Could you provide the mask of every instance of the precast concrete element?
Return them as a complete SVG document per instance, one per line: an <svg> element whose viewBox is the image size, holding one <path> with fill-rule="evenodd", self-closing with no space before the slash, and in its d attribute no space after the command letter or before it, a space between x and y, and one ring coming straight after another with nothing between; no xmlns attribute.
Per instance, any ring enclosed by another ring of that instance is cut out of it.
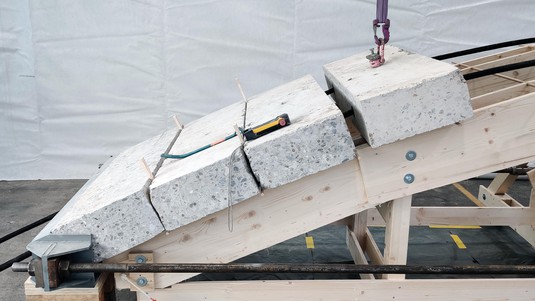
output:
<svg viewBox="0 0 535 301"><path fill-rule="evenodd" d="M138 144L122 152L115 158L110 160L72 198L58 214L39 234L36 239L49 234L92 234L92 247L94 254L94 261L100 261L114 256L148 240L165 230L150 203L148 195L149 176L140 163L141 158L144 158L151 171L155 172L161 162L160 154L167 151L177 134L177 130L173 129Z"/></svg>
<svg viewBox="0 0 535 301"><path fill-rule="evenodd" d="M461 121L472 116L473 112L466 83L459 70L451 64L439 61L391 46L385 46L386 63L378 68L372 68L366 56L369 53L360 53L344 59L325 65L324 70L329 87L334 87L334 98L342 110L352 109L355 114L355 120L358 128L363 136L372 147L376 147L439 128Z"/></svg>
<svg viewBox="0 0 535 301"><path fill-rule="evenodd" d="M294 181L354 158L354 146L342 113L311 76L306 76L273 89L254 97L247 102L246 127L256 126L286 112L289 116L292 125L280 129L257 139L245 143L245 152L250 163L251 169L263 188L274 188Z"/></svg>
<svg viewBox="0 0 535 301"><path fill-rule="evenodd" d="M249 198L259 193L259 188L249 168L239 139L236 137L226 141L183 159L166 159L151 185L150 190L152 202L166 230L172 230ZM245 102L234 104L207 115L185 126L171 150L170 154L184 154L221 139L235 132L233 125L244 126Z"/></svg>

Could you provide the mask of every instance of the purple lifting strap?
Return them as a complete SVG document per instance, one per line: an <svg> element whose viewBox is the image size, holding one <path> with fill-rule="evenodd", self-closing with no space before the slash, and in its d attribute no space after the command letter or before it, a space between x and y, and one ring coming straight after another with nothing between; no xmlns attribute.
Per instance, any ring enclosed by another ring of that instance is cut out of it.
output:
<svg viewBox="0 0 535 301"><path fill-rule="evenodd" d="M373 21L374 33L380 25L378 24L383 24L382 27L383 37L383 41L380 40L376 34L374 35L376 44L379 46L384 43L385 45L389 41L390 33L389 34L390 20L387 18L388 14L388 0L377 0L376 13L376 19Z"/></svg>
<svg viewBox="0 0 535 301"><path fill-rule="evenodd" d="M385 23L387 22L388 12L388 0L377 0L376 13L376 18L378 22L379 23Z"/></svg>

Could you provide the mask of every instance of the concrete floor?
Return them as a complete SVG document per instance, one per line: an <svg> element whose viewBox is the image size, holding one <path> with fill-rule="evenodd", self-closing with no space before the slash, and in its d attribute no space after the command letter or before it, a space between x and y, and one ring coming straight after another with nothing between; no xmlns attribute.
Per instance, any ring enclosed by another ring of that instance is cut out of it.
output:
<svg viewBox="0 0 535 301"><path fill-rule="evenodd" d="M77 191L87 180L54 180L52 181L0 181L0 237L5 235L60 209ZM454 186L449 185L440 188L415 195L413 199L413 206L473 206L473 203ZM0 273L0 301L24 300L23 284L28 276L22 273L13 273L8 269ZM25 247L44 226L40 226L0 245L0 264L25 251ZM517 181L508 193L524 205L528 205L531 186L528 181ZM489 180L468 180L459 183L477 197L478 185L488 185ZM123 300L129 300L126 298L119 298Z"/></svg>

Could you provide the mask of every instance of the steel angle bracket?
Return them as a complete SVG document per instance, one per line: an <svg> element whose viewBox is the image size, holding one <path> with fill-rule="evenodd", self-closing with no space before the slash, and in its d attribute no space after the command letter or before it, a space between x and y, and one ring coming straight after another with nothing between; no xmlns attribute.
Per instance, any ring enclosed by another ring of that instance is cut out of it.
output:
<svg viewBox="0 0 535 301"><path fill-rule="evenodd" d="M81 261L91 261L92 257L91 250L91 235L48 235L32 241L28 244L27 248L34 256L33 261L40 261L40 264L34 264L30 266L34 267L30 271L30 275L35 276L36 287L43 287L45 291L49 291L53 288L57 288L61 282L61 276L59 270L59 257L73 257ZM94 281L94 277L92 274L90 278Z"/></svg>

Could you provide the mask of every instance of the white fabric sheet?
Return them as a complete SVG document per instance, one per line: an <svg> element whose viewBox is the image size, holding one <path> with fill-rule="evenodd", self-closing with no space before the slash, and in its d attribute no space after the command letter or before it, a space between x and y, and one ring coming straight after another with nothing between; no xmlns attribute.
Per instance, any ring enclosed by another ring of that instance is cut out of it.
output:
<svg viewBox="0 0 535 301"><path fill-rule="evenodd" d="M38 1L2 0L0 4L0 156L0 180L24 179L87 178L96 171L100 164L123 149L173 126L171 116L175 114L185 123L239 100L240 94L234 79L239 78L246 94L250 96L309 73L325 87L321 65L373 47L371 22L375 15L375 2L355 0L228 0L224 1L172 0L62 0ZM434 55L481 45L526 37L535 36L535 2L528 0L408 1L390 1L391 43L427 55Z"/></svg>

